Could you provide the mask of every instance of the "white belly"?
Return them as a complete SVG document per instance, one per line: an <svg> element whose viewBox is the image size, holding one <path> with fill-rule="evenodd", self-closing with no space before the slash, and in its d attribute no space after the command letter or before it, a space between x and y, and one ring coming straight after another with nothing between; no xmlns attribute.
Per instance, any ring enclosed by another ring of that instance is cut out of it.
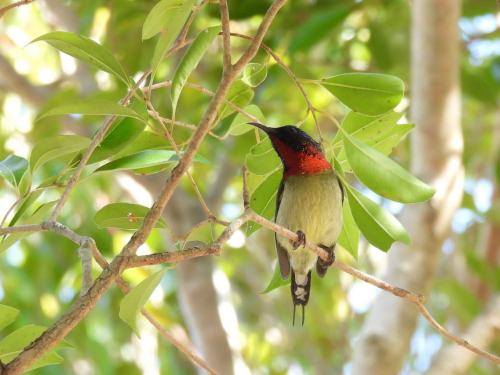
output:
<svg viewBox="0 0 500 375"><path fill-rule="evenodd" d="M318 245L333 246L337 240L342 227L342 204L341 191L336 177L332 172L309 176L293 176L287 177L280 205L276 219L276 223L296 232L300 230L305 234L307 241ZM289 240L278 235L278 241L289 253L291 266L297 275L305 275L315 264L317 260L317 255L310 251L301 247L295 250Z"/></svg>

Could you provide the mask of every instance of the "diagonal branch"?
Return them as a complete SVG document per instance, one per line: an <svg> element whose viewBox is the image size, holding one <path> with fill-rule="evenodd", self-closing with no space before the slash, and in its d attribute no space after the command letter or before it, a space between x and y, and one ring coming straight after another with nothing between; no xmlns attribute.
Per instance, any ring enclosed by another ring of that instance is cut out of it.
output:
<svg viewBox="0 0 500 375"><path fill-rule="evenodd" d="M223 44L223 65L224 71L232 69L231 54L231 50L230 37L231 34L230 29L230 24L229 13L228 9L227 0L220 0L219 2L220 6L220 10L222 26Z"/></svg>
<svg viewBox="0 0 500 375"><path fill-rule="evenodd" d="M0 8L0 18L8 11L14 8L24 5L26 5L36 0L21 0L14 3L8 5L4 7Z"/></svg>

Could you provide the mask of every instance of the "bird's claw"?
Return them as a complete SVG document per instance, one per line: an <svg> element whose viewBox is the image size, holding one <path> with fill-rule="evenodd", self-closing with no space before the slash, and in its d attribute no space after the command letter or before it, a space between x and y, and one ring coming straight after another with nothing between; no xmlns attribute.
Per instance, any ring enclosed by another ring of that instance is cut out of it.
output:
<svg viewBox="0 0 500 375"><path fill-rule="evenodd" d="M300 230L299 229L296 233L299 239L291 241L294 251L295 250L301 246L305 246L306 242L306 238L305 233Z"/></svg>
<svg viewBox="0 0 500 375"><path fill-rule="evenodd" d="M322 258L318 258L318 263L319 263L321 267L325 269L329 267L334 263L336 258L335 255L335 245L331 247L324 246L320 245L320 247L324 249L328 254L328 256L327 260L323 260Z"/></svg>

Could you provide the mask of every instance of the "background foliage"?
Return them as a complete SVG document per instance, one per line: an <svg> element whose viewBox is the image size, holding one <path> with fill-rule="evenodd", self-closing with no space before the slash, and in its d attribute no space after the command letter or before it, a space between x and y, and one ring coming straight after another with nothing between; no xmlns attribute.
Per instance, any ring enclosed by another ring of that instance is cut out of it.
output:
<svg viewBox="0 0 500 375"><path fill-rule="evenodd" d="M25 224L49 211L75 156L103 120L98 116L49 116L51 109L88 102L88 114L109 113L124 94L129 74L136 78L150 66L156 41L141 29L152 4L148 1L95 1L55 3L41 2L9 12L2 18L1 59L29 82L29 96L22 87L0 77L1 139L0 160L12 154L29 159L33 185L51 185L27 210ZM234 239L216 261L215 284L220 295L220 307L233 349L241 352L242 361L252 372L265 373L349 371L349 361L355 346L355 336L377 290L334 270L322 281L315 280L305 328L290 327L291 308L288 291L282 288L262 295L273 273L274 252L271 232L257 231L254 225ZM500 42L494 1L463 1L461 74L463 95L464 162L467 176L464 200L453 221L453 233L443 247L443 259L428 305L440 322L458 330L466 328L483 309L493 292L498 290L498 247L492 253L484 250L488 228L499 224L499 141ZM366 0L361 2L347 1L292 1L283 9L265 40L299 78L317 79L353 71L395 74L409 86L409 10L407 1ZM95 162L152 148L157 152L139 156L148 158L147 171L137 159L120 158L101 167L102 173L86 174L63 211L61 221L80 233L92 236L105 256L111 257L125 244L129 234L119 229L106 229L96 212L113 202L131 202L148 206L152 199L129 174L105 174L106 169L130 169L140 175L154 168L164 176L177 159L165 140L143 133L146 108L134 102L120 124L122 130L113 132L91 158ZM26 324L48 325L71 304L80 289L81 273L74 243L49 233L34 234L8 248L1 243L0 302L21 310L14 323L1 332L3 336ZM140 341L117 316L122 294L113 288L100 302L95 311L66 338L68 344L58 351L66 360L60 365L37 369L38 374L90 373L86 369L96 368L101 373L133 374L160 368L162 373L195 373L192 367L176 349L158 340L153 332L139 322ZM284 70L261 51L243 78L232 89L233 101L244 107L251 102L260 108L246 107L247 112L272 125L303 122L304 129L318 138L313 120L299 91ZM226 138L209 137L203 143L191 172L204 196L208 194L219 164L227 162L237 167L246 163L253 174L249 182L252 191L277 164L269 155L269 144L255 150L255 132L244 133L243 120L226 106L220 113L215 135ZM94 39L110 50L123 69L104 54L107 73L77 62L44 43L25 44L51 31L68 29L67 18L74 20L69 30ZM168 327L179 329L186 325L176 293L178 286L174 270L169 270L150 302L156 316ZM430 366L430 357L442 347L443 339L422 322L414 337L404 373L422 373ZM252 35L270 1L229 1L232 31ZM215 43L198 43L208 51L187 81L214 90L221 76L220 39ZM210 98L186 84L179 98L174 118L179 121L196 125ZM357 262L348 252L339 252L339 258L378 276L384 269L385 255L361 240ZM342 120L348 109L319 85L303 82L312 104ZM16 198L16 191L26 192L30 182L16 174L2 173L0 205L4 214ZM224 193L220 217L230 220L241 211L241 178L235 173ZM190 35L194 37L203 29L220 24L217 4L210 2L195 19ZM157 65L156 82L173 79L183 51ZM157 89L151 99L156 109L167 117L172 115L170 88ZM148 239L146 252L166 249L165 230L160 228ZM335 144L336 127L326 115L318 117L324 139ZM355 185L383 207L397 215L402 206ZM403 166L409 166L409 142L405 139L394 151L394 159ZM150 268L126 271L125 278L135 285L153 272ZM175 125L172 134L179 145L188 140L193 130ZM470 372L474 374L494 373L492 365L479 361ZM120 138L134 133L139 138L120 150ZM58 135L49 145L59 151L46 156L44 141ZM246 44L245 39L231 39L237 54ZM197 198L187 178L181 184L188 195ZM120 216L111 225L119 228L131 222ZM11 159L5 162L23 169L22 159ZM264 202L270 216L275 205ZM399 109L404 110L410 103L406 98ZM354 170L356 163L346 157ZM142 210L133 211L140 219ZM241 239L249 235L246 245Z"/></svg>

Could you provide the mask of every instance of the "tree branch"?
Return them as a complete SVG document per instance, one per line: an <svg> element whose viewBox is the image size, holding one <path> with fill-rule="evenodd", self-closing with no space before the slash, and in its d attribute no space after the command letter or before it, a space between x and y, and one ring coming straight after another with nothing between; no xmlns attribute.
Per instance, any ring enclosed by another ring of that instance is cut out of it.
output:
<svg viewBox="0 0 500 375"><path fill-rule="evenodd" d="M220 10L222 26L223 44L223 67L224 71L230 71L232 68L231 56L230 31L230 24L229 13L228 9L227 0L220 0L219 2L220 6Z"/></svg>
<svg viewBox="0 0 500 375"><path fill-rule="evenodd" d="M0 18L8 11L14 8L31 3L32 2L36 0L20 0L20 1L10 4L4 7L0 8Z"/></svg>

